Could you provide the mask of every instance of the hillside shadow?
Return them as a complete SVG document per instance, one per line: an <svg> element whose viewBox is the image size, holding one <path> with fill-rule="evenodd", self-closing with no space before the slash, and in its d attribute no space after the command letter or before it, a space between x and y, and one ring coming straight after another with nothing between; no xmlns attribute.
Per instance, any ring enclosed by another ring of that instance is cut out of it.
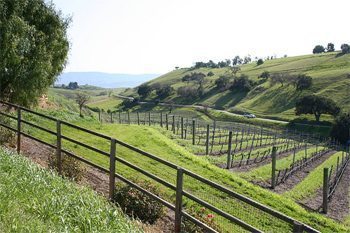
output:
<svg viewBox="0 0 350 233"><path fill-rule="evenodd" d="M236 105L247 96L248 93L246 92L229 92L225 94L223 94L220 98L219 97L215 103L215 107L219 107L222 108L227 105L231 107Z"/></svg>

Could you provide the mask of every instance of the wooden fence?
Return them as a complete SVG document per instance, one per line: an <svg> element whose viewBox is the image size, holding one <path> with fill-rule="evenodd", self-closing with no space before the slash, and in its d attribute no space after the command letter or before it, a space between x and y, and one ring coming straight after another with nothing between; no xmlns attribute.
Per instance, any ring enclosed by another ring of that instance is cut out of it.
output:
<svg viewBox="0 0 350 233"><path fill-rule="evenodd" d="M0 115L17 123L15 127L5 121L0 121L1 126L16 133L17 137L17 152L21 153L21 140L22 136L29 138L55 149L57 162L58 172L62 175L62 154L70 156L109 175L109 198L112 199L115 192L115 183L117 179L129 185L163 204L166 207L175 212L175 232L181 232L182 224L184 218L197 225L208 232L218 232L218 229L214 229L200 220L194 217L183 205L183 199L186 198L199 206L204 207L215 213L227 222L238 227L243 231L258 232L263 232L262 226L253 225L247 222L247 220L257 220L252 217L244 221L229 213L227 209L219 208L200 197L192 193L190 189L185 189L185 184L184 177L192 179L211 189L213 189L222 196L226 195L225 204L230 199L242 206L242 211L249 207L252 211L249 213L259 212L256 218L265 215L272 221L281 225L286 224L291 232L319 232L307 225L301 223L292 218L270 208L207 179L175 164L162 159L154 155L119 140L91 130L80 127L75 125L38 112L5 102L0 101L3 106L0 109ZM118 156L117 146L125 148L134 152L139 156L144 156L169 168L176 172L176 184L171 183L137 166ZM159 184L172 190L175 192L174 200L168 201L163 198L152 193L131 180L118 173L118 168L116 171L116 161L151 179ZM105 151L72 138L62 133L63 126L73 130L77 130L98 138L105 140L109 143L110 147L109 151ZM69 142L104 156L109 159L109 169L99 165L82 156L72 152L67 149L64 142ZM44 126L36 124L22 117L22 113L29 113L56 124L55 130L45 128ZM29 132L22 129L25 124L36 129L54 136L56 138L55 143L49 143L42 139L40 135L34 136ZM226 228L219 231L232 232L232 228ZM5 106L12 111L5 111Z"/></svg>
<svg viewBox="0 0 350 233"><path fill-rule="evenodd" d="M350 147L348 147L348 152L343 153L341 157L341 161L340 162L340 157L337 157L337 164L335 168L334 167L335 171L333 171L333 164L329 169L328 167L324 168L323 177L323 196L322 209L325 214L327 214L328 210L328 206L329 202L337 187L344 173L344 172L348 165L350 160Z"/></svg>

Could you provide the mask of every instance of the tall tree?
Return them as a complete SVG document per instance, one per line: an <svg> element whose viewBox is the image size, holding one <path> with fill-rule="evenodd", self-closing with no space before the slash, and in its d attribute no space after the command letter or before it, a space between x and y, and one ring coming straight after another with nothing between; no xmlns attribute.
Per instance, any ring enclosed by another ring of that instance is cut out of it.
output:
<svg viewBox="0 0 350 233"><path fill-rule="evenodd" d="M341 46L341 50L343 54L350 53L350 46L347 44L342 44Z"/></svg>
<svg viewBox="0 0 350 233"><path fill-rule="evenodd" d="M316 45L313 50L313 53L316 54L322 53L325 52L325 48L321 45Z"/></svg>
<svg viewBox="0 0 350 233"><path fill-rule="evenodd" d="M48 87L54 83L57 77L62 71L66 64L69 47L69 43L67 37L67 30L70 20L62 16L51 3L47 3L43 0L1 0L0 5L0 99L27 106L33 105L37 103L39 97L46 91Z"/></svg>
<svg viewBox="0 0 350 233"><path fill-rule="evenodd" d="M312 114L314 115L317 122L319 122L320 118L322 114L330 114L334 116L338 115L340 111L340 109L333 100L330 99L325 97L314 95L309 95L303 97L296 102L296 108L295 113L296 115L307 114Z"/></svg>
<svg viewBox="0 0 350 233"><path fill-rule="evenodd" d="M327 52L334 52L335 50L334 44L332 43L328 43L327 46Z"/></svg>
<svg viewBox="0 0 350 233"><path fill-rule="evenodd" d="M90 98L91 97L86 94L87 93L82 92L78 92L76 95L76 101L79 107L80 113L81 118L83 116L82 113L82 109L88 101Z"/></svg>

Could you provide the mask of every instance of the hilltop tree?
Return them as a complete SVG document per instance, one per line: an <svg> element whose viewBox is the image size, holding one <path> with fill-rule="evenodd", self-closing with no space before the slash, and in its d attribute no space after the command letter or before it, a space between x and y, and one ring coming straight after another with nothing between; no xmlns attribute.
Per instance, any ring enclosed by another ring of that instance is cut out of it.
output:
<svg viewBox="0 0 350 233"><path fill-rule="evenodd" d="M328 43L327 46L327 52L334 52L335 51L335 47L333 43Z"/></svg>
<svg viewBox="0 0 350 233"><path fill-rule="evenodd" d="M235 56L233 60L232 58L232 64L233 66L240 65L243 63L243 59L238 56Z"/></svg>
<svg viewBox="0 0 350 233"><path fill-rule="evenodd" d="M341 47L342 54L345 54L350 53L350 46L347 44L342 44Z"/></svg>
<svg viewBox="0 0 350 233"><path fill-rule="evenodd" d="M341 113L336 119L331 131L331 136L335 138L342 143L347 143L350 138L350 134L349 136L350 130L350 113L344 114L346 113Z"/></svg>
<svg viewBox="0 0 350 233"><path fill-rule="evenodd" d="M316 45L313 50L313 54L325 53L323 52L325 52L325 48L321 45Z"/></svg>
<svg viewBox="0 0 350 233"><path fill-rule="evenodd" d="M0 99L23 105L28 107L37 104L38 99L42 94L46 92L48 87L54 83L66 64L69 47L69 43L67 37L67 30L70 20L62 16L60 12L56 10L52 4L42 0L22 0L8 1L0 1Z"/></svg>
<svg viewBox="0 0 350 233"><path fill-rule="evenodd" d="M79 88L79 86L77 82L70 82L67 87L69 89L74 90Z"/></svg>
<svg viewBox="0 0 350 233"><path fill-rule="evenodd" d="M146 98L152 91L152 87L146 84L142 84L144 85L139 86L137 91L141 98Z"/></svg>
<svg viewBox="0 0 350 233"><path fill-rule="evenodd" d="M338 115L340 111L340 109L333 100L330 99L325 97L314 95L309 95L303 97L296 102L296 108L295 113L296 115L307 114L312 114L314 115L317 122L319 122L320 118L322 114L330 114L334 116Z"/></svg>
<svg viewBox="0 0 350 233"><path fill-rule="evenodd" d="M243 64L247 64L251 62L252 60L250 55L246 56L245 55L243 62Z"/></svg>
<svg viewBox="0 0 350 233"><path fill-rule="evenodd" d="M257 66L262 65L264 63L263 58L262 60L261 58L257 60Z"/></svg>
<svg viewBox="0 0 350 233"><path fill-rule="evenodd" d="M76 101L79 107L80 113L81 118L83 116L82 113L82 109L88 101L90 98L90 96L86 95L88 94L82 92L78 92L76 95Z"/></svg>

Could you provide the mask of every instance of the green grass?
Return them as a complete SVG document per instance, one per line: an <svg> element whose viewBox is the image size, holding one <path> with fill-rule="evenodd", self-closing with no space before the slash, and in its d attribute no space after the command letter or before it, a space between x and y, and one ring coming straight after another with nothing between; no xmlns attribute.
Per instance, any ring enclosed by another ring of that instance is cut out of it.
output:
<svg viewBox="0 0 350 233"><path fill-rule="evenodd" d="M196 173L221 184L237 192L250 197L258 201L297 219L313 226L325 232L344 231L346 227L315 213L309 213L298 205L292 200L273 193L251 184L232 173L214 166L204 159L197 157L180 146L166 136L164 131L158 128L144 126L126 125L102 125L86 117L83 121L75 116L65 115L67 113L62 112L54 114L51 111L51 114L60 116L65 119L71 119L72 122L82 126L117 138L154 154L166 160L188 169ZM187 177L185 180L185 189L214 205L227 211L245 221L266 231L273 232L279 232L286 227L279 222L272 222L270 217L261 213L255 209L237 202L223 194ZM117 155L126 160L164 179L171 183L175 184L175 171L143 156L141 156L121 146L117 146ZM86 134L81 132L63 127L63 135L69 136L106 151L109 151L109 142ZM64 147L102 166L108 167L108 158L98 155L80 147L64 141L63 143ZM117 166L117 171L126 177L133 180L145 179L145 177L134 171L119 163ZM217 218L219 226L222 231L227 231L227 229L236 229L238 227ZM54 144L55 139L44 133L40 133L36 130L27 128L32 133L39 136ZM166 189L164 198L168 200L174 200L174 192L170 190ZM55 125L40 121L42 125L54 129ZM192 202L185 200L186 208L193 206ZM32 120L36 121L36 117L32 117Z"/></svg>
<svg viewBox="0 0 350 233"><path fill-rule="evenodd" d="M345 110L350 109L350 79L346 77L350 70L350 53L339 57L337 52L330 53L282 58L265 61L263 65L257 66L255 62L241 66L241 70L237 75L244 74L248 75L252 80L258 80L258 76L264 71L275 72L286 72L292 74L296 74L303 73L309 75L313 78L313 84L310 90L301 91L297 91L292 86L284 85L283 87L278 84L271 87L269 82L261 84L258 89L253 90L246 94L241 92L223 91L215 89L215 80L221 76L229 72L227 68L219 68L215 69L203 68L193 70L186 68L175 70L168 73L148 82L150 85L158 83L171 85L176 90L181 86L190 85L195 85L192 81L188 84L181 81L182 77L192 72L202 72L206 74L211 70L215 75L211 77L206 77L204 86L206 94L202 98L187 100L185 101L177 96L176 91L170 96L164 101L172 101L176 103L193 104L202 104L235 112L252 112L258 116L284 120L303 119L314 120L313 116L309 115L298 117L294 116L294 106L297 99L304 95L313 93L331 98ZM137 95L135 90L130 89L123 94L129 95ZM332 121L332 117L325 115L320 120Z"/></svg>
<svg viewBox="0 0 350 233"><path fill-rule="evenodd" d="M140 232L129 219L122 214L120 210L107 202L103 197L99 196L89 188L81 188L70 182L61 178L54 173L43 169L21 156L0 148L0 232L14 232Z"/></svg>

